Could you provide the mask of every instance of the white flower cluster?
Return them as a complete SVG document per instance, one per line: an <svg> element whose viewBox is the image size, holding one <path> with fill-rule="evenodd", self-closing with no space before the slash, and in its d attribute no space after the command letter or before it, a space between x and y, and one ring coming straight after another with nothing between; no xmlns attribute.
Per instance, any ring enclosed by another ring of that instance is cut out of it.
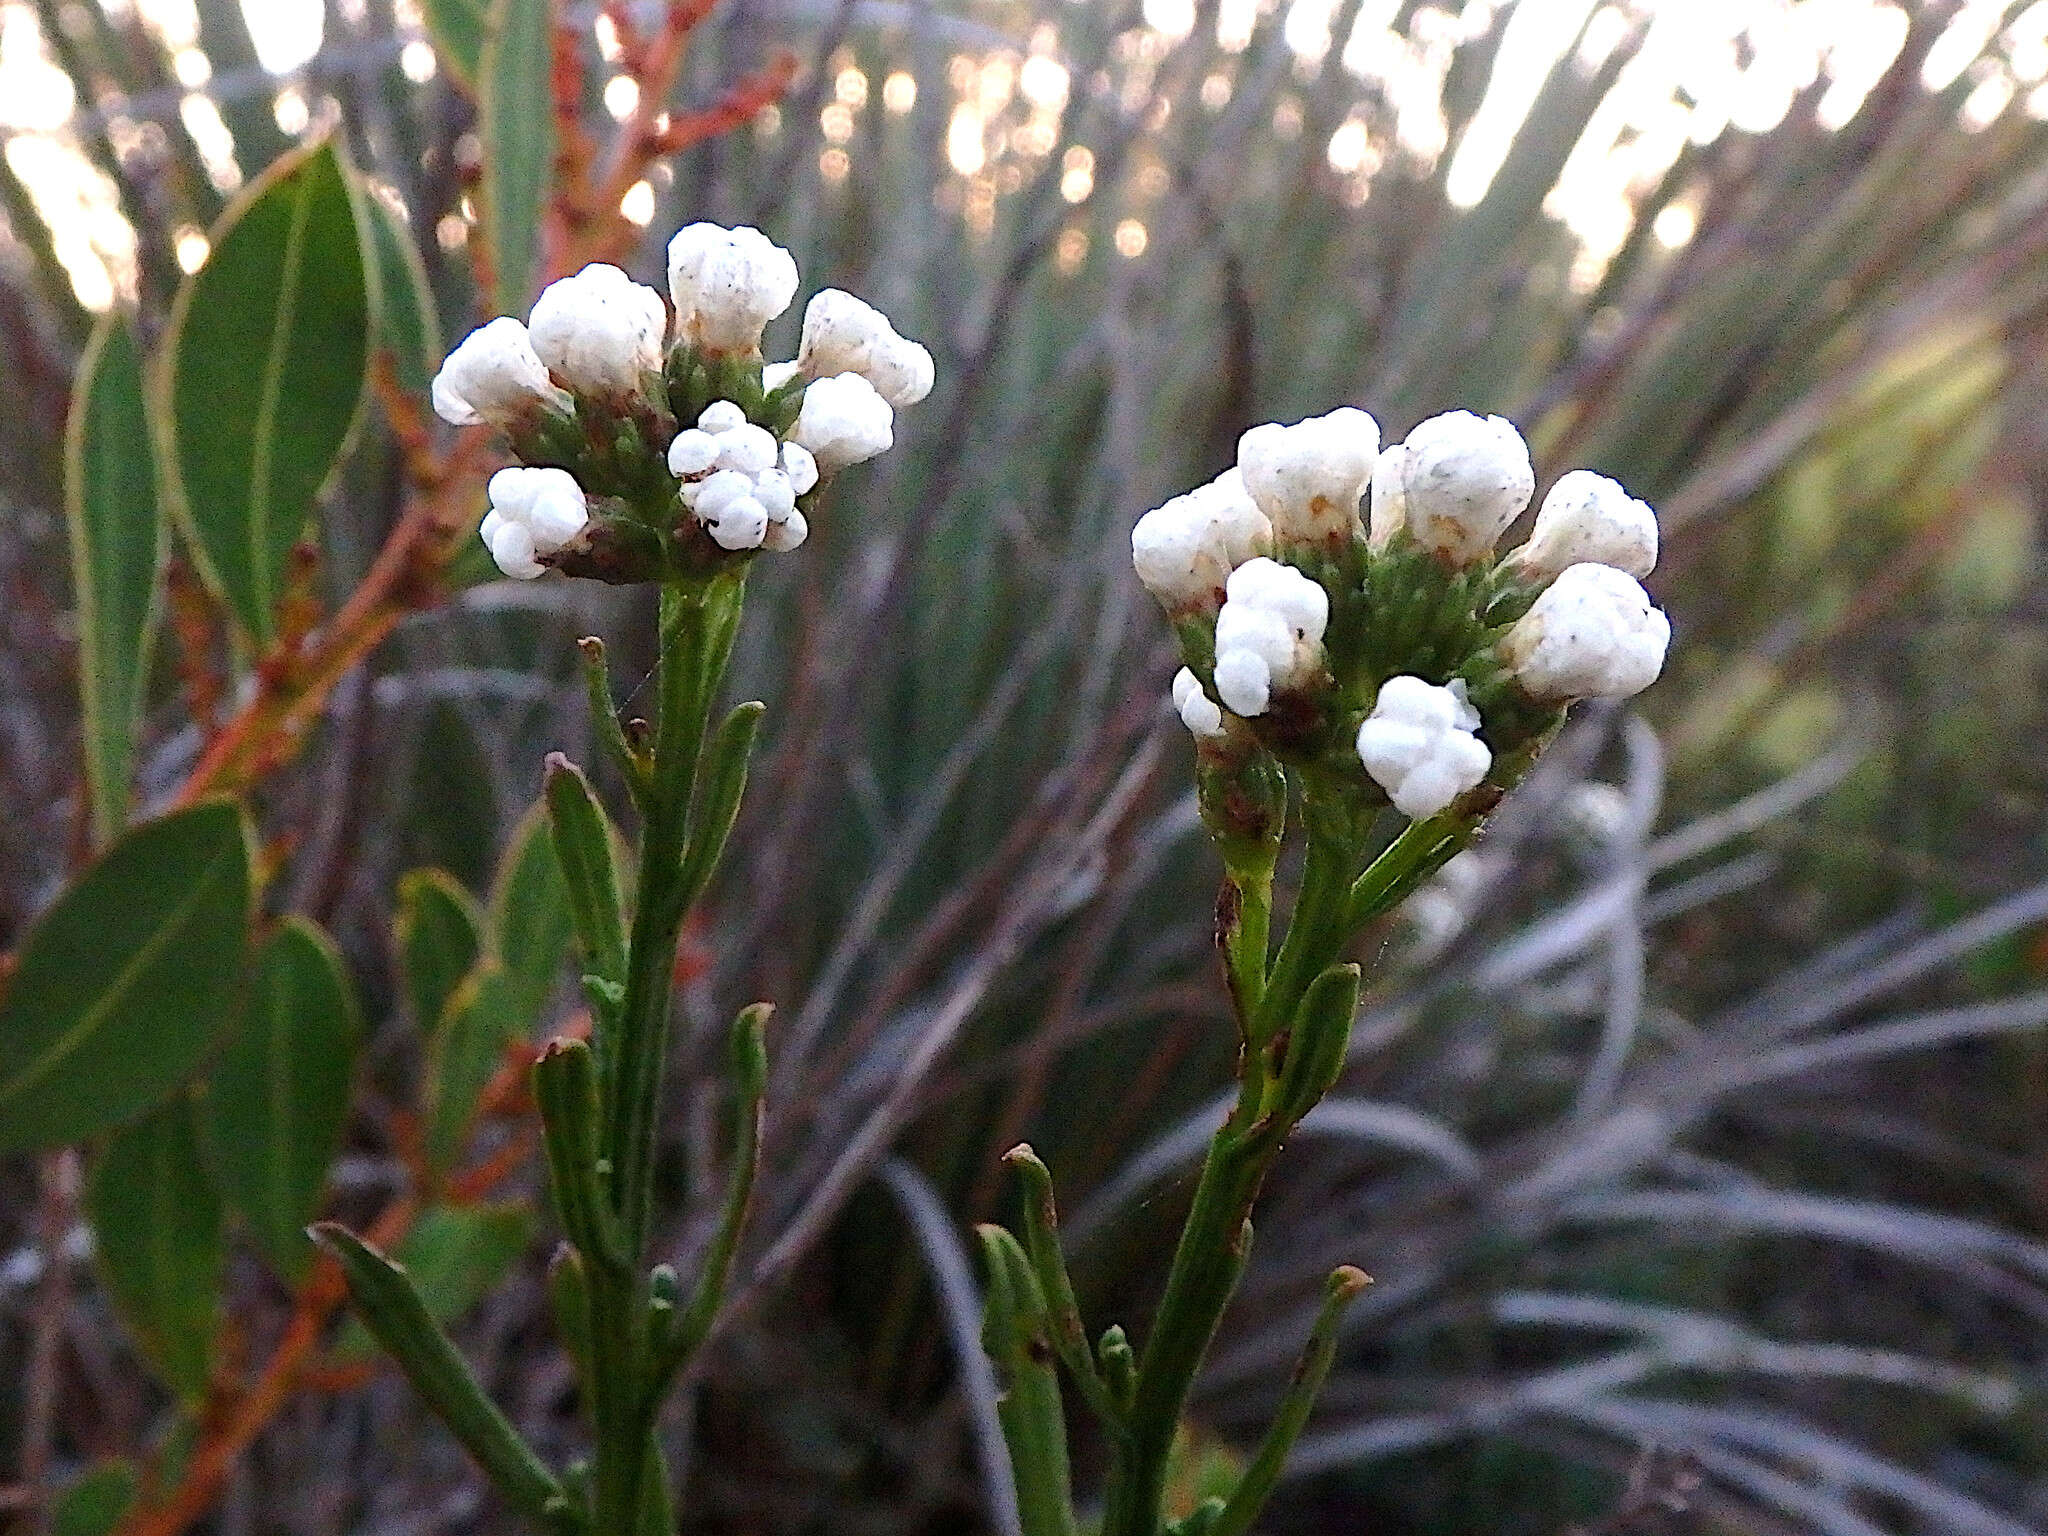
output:
<svg viewBox="0 0 2048 1536"><path fill-rule="evenodd" d="M667 446L668 467L681 483L679 500L722 549L793 550L809 531L797 502L827 475L874 457L893 445L895 411L924 399L933 385L934 365L927 349L901 336L882 312L840 290L823 290L807 306L800 354L792 362L762 366L758 358L764 327L793 303L800 281L795 259L756 230L697 223L682 229L669 244L668 267L674 324L659 293L611 265L595 264L544 289L525 324L512 317L495 318L466 338L447 358L432 385L432 406L451 425L489 424L516 434L573 414L579 400L618 411L665 390L664 355L671 344L720 367L759 373L762 389L793 405L795 416L782 441L732 400L715 400ZM480 532L503 572L528 579L582 531L590 517L573 473L556 468L505 472L548 480L497 477L492 484L492 509Z"/></svg>
<svg viewBox="0 0 2048 1536"><path fill-rule="evenodd" d="M736 550L760 548L784 552L800 546L808 535L808 525L795 500L817 485L821 472L812 454L798 442L781 443L766 429L750 423L737 405L721 400L705 408L696 425L677 434L668 450L668 466L682 483L681 498L722 549Z"/></svg>
<svg viewBox="0 0 2048 1536"><path fill-rule="evenodd" d="M1434 814L1483 781L1493 762L1490 750L1475 734L1481 723L1479 712L1468 702L1462 679L1438 687L1419 677L1404 675L1390 678L1381 685L1372 710L1357 732L1356 751L1368 774L1383 788L1396 809L1415 820Z"/></svg>
<svg viewBox="0 0 2048 1536"><path fill-rule="evenodd" d="M1560 478L1542 503L1530 541L1494 565L1496 542L1532 501L1536 479L1527 446L1510 421L1456 410L1421 422L1403 441L1381 449L1379 427L1367 413L1349 407L1290 425L1266 424L1244 433L1231 471L1141 517L1132 533L1133 564L1142 583L1176 621L1214 619L1212 694L1185 668L1174 682L1175 707L1198 739L1223 740L1228 734L1224 711L1249 720L1269 713L1276 696L1322 687L1332 597L1362 562L1426 555L1414 579L1480 566L1507 590L1541 589L1494 653L1525 697L1538 704L1632 695L1661 672L1670 626L1639 584L1656 563L1657 529L1652 509L1603 476L1577 470ZM1360 762L1398 808L1413 818L1434 814L1483 781L1492 763L1481 720L1459 682L1440 687L1417 675L1384 679L1356 738ZM1369 492L1369 527L1360 512Z"/></svg>

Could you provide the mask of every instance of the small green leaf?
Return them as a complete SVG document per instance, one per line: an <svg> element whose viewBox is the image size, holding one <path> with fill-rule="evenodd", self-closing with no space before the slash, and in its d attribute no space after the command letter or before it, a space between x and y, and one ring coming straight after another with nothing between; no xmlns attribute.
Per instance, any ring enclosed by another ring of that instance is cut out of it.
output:
<svg viewBox="0 0 2048 1536"><path fill-rule="evenodd" d="M589 973L622 984L625 974L626 934L623 893L614 856L616 835L608 816L581 770L558 753L547 759L545 794L557 861L564 878L584 966Z"/></svg>
<svg viewBox="0 0 2048 1536"><path fill-rule="evenodd" d="M535 803L516 825L497 868L490 904L490 951L505 974L507 1002L515 1031L524 1032L534 1024L557 985L575 933L569 893L551 831L545 803Z"/></svg>
<svg viewBox="0 0 2048 1536"><path fill-rule="evenodd" d="M224 1213L204 1162L194 1105L182 1097L112 1136L95 1165L86 1197L101 1273L115 1306L141 1350L170 1389L188 1403L201 1399L207 1388L219 1318L219 1300L225 1260Z"/></svg>
<svg viewBox="0 0 2048 1536"><path fill-rule="evenodd" d="M458 1351L439 1326L418 1275L378 1253L342 1227L326 1223L313 1233L341 1264L354 1304L376 1337L397 1362L415 1390L469 1452L503 1496L529 1518L548 1528L560 1528L566 1505L559 1484L486 1395Z"/></svg>
<svg viewBox="0 0 2048 1536"><path fill-rule="evenodd" d="M80 362L69 410L65 448L65 507L69 526L78 630L78 666L86 779L96 841L109 841L125 823L129 805L134 739L149 670L149 656L158 613L158 579L165 548L141 356L127 324L111 313L96 328Z"/></svg>
<svg viewBox="0 0 2048 1536"><path fill-rule="evenodd" d="M465 89L474 90L489 19L485 0L423 0L423 11L428 32L441 59Z"/></svg>
<svg viewBox="0 0 2048 1536"><path fill-rule="evenodd" d="M349 978L332 942L314 923L292 917L281 924L256 957L237 1032L213 1070L205 1103L216 1172L230 1208L241 1218L258 1250L288 1281L300 1278L312 1255L304 1230L317 1211L348 1118L350 1086L360 1031L359 1014Z"/></svg>
<svg viewBox="0 0 2048 1536"><path fill-rule="evenodd" d="M405 1268L429 1315L439 1324L452 1324L470 1311L500 1281L524 1252L531 1237L533 1217L526 1206L509 1202L467 1206L427 1206L398 1244L392 1257ZM344 1329L333 1349L337 1356L359 1359L370 1354L370 1340L359 1328Z"/></svg>
<svg viewBox="0 0 2048 1536"><path fill-rule="evenodd" d="M302 537L353 428L368 372L372 282L356 194L334 143L327 141L281 157L231 204L211 234L211 255L178 292L166 344L169 452L165 467L175 506L201 567L251 646L268 645L292 550Z"/></svg>
<svg viewBox="0 0 2048 1536"><path fill-rule="evenodd" d="M113 1530L134 1503L139 1479L132 1463L115 1459L97 1465L74 1480L56 1498L50 1516L51 1536L104 1536Z"/></svg>
<svg viewBox="0 0 2048 1536"><path fill-rule="evenodd" d="M493 280L490 309L502 313L523 312L532 298L542 219L549 195L555 153L550 0L493 0L479 62L483 229Z"/></svg>
<svg viewBox="0 0 2048 1536"><path fill-rule="evenodd" d="M406 991L418 1029L429 1038L438 1031L449 1000L478 959L483 949L483 914L475 901L452 876L436 868L411 871L400 878L395 926L396 946Z"/></svg>
<svg viewBox="0 0 2048 1536"><path fill-rule="evenodd" d="M532 1089L543 1127L551 1188L558 1218L572 1243L593 1262L623 1273L629 1266L600 1168L601 1118L596 1066L589 1046L581 1041L563 1039L552 1042L537 1061L532 1074Z"/></svg>
<svg viewBox="0 0 2048 1536"><path fill-rule="evenodd" d="M1074 1536L1070 1473L1061 1397L1049 1338L1050 1322L1028 1258L1015 1238L997 1225L978 1227L988 1279L982 1343L1003 1380L997 1411L1011 1456L1023 1536Z"/></svg>
<svg viewBox="0 0 2048 1536"><path fill-rule="evenodd" d="M426 395L444 350L429 280L412 230L391 194L368 191L362 202L377 272L378 340L391 353L397 382L410 394Z"/></svg>
<svg viewBox="0 0 2048 1536"><path fill-rule="evenodd" d="M229 802L212 802L144 824L119 839L32 927L0 1009L0 1153L59 1145L100 1133L153 1107L194 1076L232 1016L251 911L254 848L244 812Z"/></svg>
<svg viewBox="0 0 2048 1536"><path fill-rule="evenodd" d="M496 961L487 959L479 963L449 1000L440 1027L430 1042L426 1095L427 1120L426 1153L431 1168L444 1173L453 1167L463 1151L484 1090L501 1065L506 1047L519 1036L522 1016L515 1010L516 988Z"/></svg>

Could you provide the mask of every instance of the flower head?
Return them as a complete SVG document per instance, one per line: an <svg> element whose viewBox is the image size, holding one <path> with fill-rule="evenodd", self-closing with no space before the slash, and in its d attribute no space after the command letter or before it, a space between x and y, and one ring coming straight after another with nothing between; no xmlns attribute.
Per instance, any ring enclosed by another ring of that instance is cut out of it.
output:
<svg viewBox="0 0 2048 1536"><path fill-rule="evenodd" d="M617 266L593 264L544 288L533 308L528 325L534 350L542 362L573 390L601 397L624 397L637 391L645 374L660 370L667 314L657 291L633 281Z"/></svg>
<svg viewBox="0 0 2048 1536"><path fill-rule="evenodd" d="M510 467L493 474L488 487L490 506L478 532L504 575L526 580L540 576L545 568L540 558L555 553L573 541L590 520L584 493L572 475L558 468Z"/></svg>
<svg viewBox="0 0 2048 1536"><path fill-rule="evenodd" d="M1436 814L1483 781L1492 764L1490 749L1474 734L1481 724L1478 711L1466 700L1461 680L1442 687L1419 677L1404 675L1388 679L1381 685L1371 713L1357 731L1356 748L1362 765L1402 814L1417 820Z"/></svg>
<svg viewBox="0 0 2048 1536"><path fill-rule="evenodd" d="M1584 469L1563 474L1546 496L1540 508L1529 541L1509 555L1510 563L1522 574L1536 580L1552 580L1573 563L1591 562L1615 567L1640 581L1654 569L1658 551L1658 531L1655 514L1646 502L1633 498L1616 481Z"/></svg>
<svg viewBox="0 0 2048 1536"><path fill-rule="evenodd" d="M544 406L566 411L573 405L570 396L552 382L546 366L537 354L526 327L512 317L498 317L469 334L444 361L431 385L433 410L451 425L466 426L487 423L505 426Z"/></svg>
<svg viewBox="0 0 2048 1536"><path fill-rule="evenodd" d="M1221 703L1240 716L1255 717L1265 713L1274 694L1303 688L1321 676L1323 657L1322 639L1329 617L1329 597L1322 587L1296 569L1259 556L1234 569L1226 584L1226 599L1216 618L1214 680Z"/></svg>
<svg viewBox="0 0 2048 1536"><path fill-rule="evenodd" d="M1587 562L1566 567L1499 644L1500 657L1529 698L1559 703L1587 697L1629 697L1649 686L1660 674L1670 637L1670 623L1634 577L1614 566Z"/></svg>
<svg viewBox="0 0 2048 1536"><path fill-rule="evenodd" d="M670 288L681 338L711 353L745 353L758 350L765 324L786 310L794 298L800 281L794 257L751 226L729 229L702 221L685 227L672 239L668 252Z"/></svg>
<svg viewBox="0 0 2048 1536"><path fill-rule="evenodd" d="M1290 425L1268 424L1252 427L1239 440L1237 460L1247 492L1271 524L1275 539L1282 545L1339 542L1360 531L1359 504L1373 473L1381 436L1376 421L1364 411L1347 407Z"/></svg>
<svg viewBox="0 0 2048 1536"><path fill-rule="evenodd" d="M1527 448L1516 428L1504 418L1455 411L1424 420L1402 442L1382 452L1373 470L1370 543L1381 549L1402 529L1420 546L1459 566L1487 559L1501 534L1527 506L1534 492L1534 474Z"/></svg>
<svg viewBox="0 0 2048 1536"><path fill-rule="evenodd" d="M866 378L849 372L815 380L806 387L790 439L808 451L820 472L828 474L879 455L893 444L893 411L889 403Z"/></svg>
<svg viewBox="0 0 2048 1536"><path fill-rule="evenodd" d="M850 293L826 288L813 296L805 310L801 343L796 362L798 371L813 379L853 373L867 379L892 408L901 409L925 399L934 383L935 371L931 355L925 347L898 334L886 315Z"/></svg>
<svg viewBox="0 0 2048 1536"><path fill-rule="evenodd" d="M1140 518L1132 532L1133 563L1140 580L1170 614L1213 613L1222 603L1225 585L1233 571L1255 556L1272 552L1273 527L1252 499L1239 472L1233 469L1211 482L1175 498Z"/></svg>
<svg viewBox="0 0 2048 1536"><path fill-rule="evenodd" d="M1185 725L1198 740L1214 740L1227 735L1222 710L1204 691L1199 680L1191 670L1184 667L1177 672L1172 684L1172 695L1176 710Z"/></svg>

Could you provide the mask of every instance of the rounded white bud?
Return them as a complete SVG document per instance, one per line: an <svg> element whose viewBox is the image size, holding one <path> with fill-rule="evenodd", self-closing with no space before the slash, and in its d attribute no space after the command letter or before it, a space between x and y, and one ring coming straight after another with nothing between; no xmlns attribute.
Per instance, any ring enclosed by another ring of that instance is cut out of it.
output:
<svg viewBox="0 0 2048 1536"><path fill-rule="evenodd" d="M718 435L717 467L755 474L774 467L779 455L779 443L766 429L750 423L744 423Z"/></svg>
<svg viewBox="0 0 2048 1536"><path fill-rule="evenodd" d="M528 580L542 573L541 558L561 550L580 534L590 519L583 491L570 473L558 468L509 467L493 474L488 486L490 509L478 532L506 575Z"/></svg>
<svg viewBox="0 0 2048 1536"><path fill-rule="evenodd" d="M893 409L869 381L858 374L841 374L815 380L806 387L790 439L810 452L820 472L825 475L872 458L887 450L893 443Z"/></svg>
<svg viewBox="0 0 2048 1536"><path fill-rule="evenodd" d="M800 496L815 488L820 478L819 470L815 457L799 443L785 442L781 449L781 465L795 493Z"/></svg>
<svg viewBox="0 0 2048 1536"><path fill-rule="evenodd" d="M1372 475L1379 449L1379 425L1363 410L1347 407L1290 425L1267 424L1251 428L1239 440L1237 460L1247 490L1271 524L1275 540L1282 545L1343 542L1362 531L1358 507Z"/></svg>
<svg viewBox="0 0 2048 1536"><path fill-rule="evenodd" d="M677 434L669 446L667 460L670 471L680 479L692 478L708 473L715 467L719 452L719 440L715 435L698 428L687 428Z"/></svg>
<svg viewBox="0 0 2048 1536"><path fill-rule="evenodd" d="M1177 712L1185 725L1198 740L1217 739L1227 734L1221 708L1207 696L1194 673L1185 667L1178 671L1172 683L1172 695Z"/></svg>
<svg viewBox="0 0 2048 1536"><path fill-rule="evenodd" d="M837 289L824 289L813 296L806 308L796 367L809 378L819 378L851 373L867 378L895 410L920 402L930 393L935 374L932 356L923 346L899 335L885 314L857 297Z"/></svg>
<svg viewBox="0 0 2048 1536"><path fill-rule="evenodd" d="M479 527L479 535L502 573L517 579L534 579L544 573L545 568L536 559L531 531L521 524L510 521L494 510L486 513Z"/></svg>
<svg viewBox="0 0 2048 1536"><path fill-rule="evenodd" d="M718 353L758 351L763 327L792 303L800 280L794 257L752 227L726 228L702 221L685 227L671 241L668 250L669 282L680 336L705 351Z"/></svg>
<svg viewBox="0 0 2048 1536"><path fill-rule="evenodd" d="M1265 712L1274 694L1306 686L1320 676L1323 658L1322 641L1330 605L1325 589L1299 571L1262 557L1250 560L1232 572L1226 585L1226 599L1216 618L1214 679L1221 702L1239 716L1254 717Z"/></svg>
<svg viewBox="0 0 2048 1536"><path fill-rule="evenodd" d="M430 393L433 409L442 419L457 427L486 423L503 426L544 405L566 412L573 407L571 397L552 382L524 326L514 317L499 317L470 333L444 361L433 380Z"/></svg>
<svg viewBox="0 0 2048 1536"><path fill-rule="evenodd" d="M1382 684L1372 710L1357 732L1356 749L1364 768L1402 814L1417 820L1436 814L1482 782L1491 766L1491 751L1475 736L1481 717L1466 699L1462 679L1440 687L1417 676L1393 676Z"/></svg>
<svg viewBox="0 0 2048 1536"><path fill-rule="evenodd" d="M656 290L633 281L619 267L598 263L546 287L531 310L529 329L533 346L541 361L573 390L600 396L623 396L638 392L645 374L660 370L668 315Z"/></svg>
<svg viewBox="0 0 2048 1536"><path fill-rule="evenodd" d="M1211 482L1175 498L1140 518L1132 531L1132 562L1141 582L1171 615L1214 612L1222 602L1225 585L1234 569L1273 548L1273 528L1248 493L1239 472L1233 469Z"/></svg>
<svg viewBox="0 0 2048 1536"><path fill-rule="evenodd" d="M1654 512L1647 503L1632 497L1617 481L1590 471L1577 469L1562 476L1550 490L1539 509L1529 541L1508 556L1518 573L1535 580L1552 580L1571 564L1596 563L1612 566L1639 580L1651 573L1658 555L1658 530Z"/></svg>
<svg viewBox="0 0 2048 1536"><path fill-rule="evenodd" d="M699 430L717 436L731 431L747 423L747 417L743 409L735 401L719 400L709 403L700 414L697 424Z"/></svg>
<svg viewBox="0 0 2048 1536"><path fill-rule="evenodd" d="M786 473L778 469L765 469L753 475L753 495L766 509L771 522L783 521L795 511L796 493Z"/></svg>
<svg viewBox="0 0 2048 1536"><path fill-rule="evenodd" d="M1501 533L1526 508L1534 493L1534 473L1527 448L1517 429L1506 418L1454 411L1420 422L1403 443L1382 455L1373 478L1371 543L1380 548L1402 528L1420 546L1461 566L1488 558Z"/></svg>
<svg viewBox="0 0 2048 1536"><path fill-rule="evenodd" d="M808 523L801 512L792 512L782 521L771 521L765 533L762 547L772 552L786 552L798 548L806 541L808 534Z"/></svg>
<svg viewBox="0 0 2048 1536"><path fill-rule="evenodd" d="M1670 623L1634 577L1607 564L1582 563L1569 566L1540 594L1526 615L1514 624L1500 644L1500 656L1526 694L1539 701L1560 702L1589 697L1629 697L1649 686L1660 675L1670 639Z"/></svg>

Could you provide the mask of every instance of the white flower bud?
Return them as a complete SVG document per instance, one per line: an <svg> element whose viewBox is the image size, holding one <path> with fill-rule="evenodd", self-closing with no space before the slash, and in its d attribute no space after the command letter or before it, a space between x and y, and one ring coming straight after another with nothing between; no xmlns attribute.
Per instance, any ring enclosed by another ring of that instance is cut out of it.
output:
<svg viewBox="0 0 2048 1536"><path fill-rule="evenodd" d="M809 450L797 443L787 442L781 447L781 465L795 493L800 496L815 488L820 478L817 462Z"/></svg>
<svg viewBox="0 0 2048 1536"><path fill-rule="evenodd" d="M788 308L800 282L794 257L749 226L729 230L711 223L694 223L679 231L668 247L670 289L677 313L678 335L704 350L716 353L743 353L758 350L764 325Z"/></svg>
<svg viewBox="0 0 2048 1536"><path fill-rule="evenodd" d="M1534 492L1534 474L1525 442L1511 422L1497 416L1483 418L1457 410L1422 421L1403 443L1384 452L1376 466L1372 484L1371 544L1379 549L1404 527L1418 545L1461 566L1489 558L1499 536L1527 506Z"/></svg>
<svg viewBox="0 0 2048 1536"><path fill-rule="evenodd" d="M795 511L796 493L786 473L778 469L765 469L753 475L753 494L766 510L771 522L782 522Z"/></svg>
<svg viewBox="0 0 2048 1536"><path fill-rule="evenodd" d="M669 446L667 460L671 473L683 480L707 474L715 467L719 451L718 438L712 434L697 428L688 428L678 433Z"/></svg>
<svg viewBox="0 0 2048 1536"><path fill-rule="evenodd" d="M755 495L752 478L738 471L721 470L698 484L692 508L695 515L721 548L734 551L753 549L761 546L770 523L767 510Z"/></svg>
<svg viewBox="0 0 2048 1536"><path fill-rule="evenodd" d="M762 374L762 388L764 395L772 395L801 374L799 363L795 360L765 364Z"/></svg>
<svg viewBox="0 0 2048 1536"><path fill-rule="evenodd" d="M1480 724L1479 713L1467 701L1461 679L1440 687L1415 676L1390 677L1381 687L1370 714L1359 728L1355 745L1363 766L1401 813L1416 821L1438 813L1481 782L1491 766L1491 751L1474 735Z"/></svg>
<svg viewBox="0 0 2048 1536"><path fill-rule="evenodd" d="M858 374L840 374L816 380L807 386L790 438L813 455L820 473L828 474L875 457L889 448L893 441L893 409L871 383Z"/></svg>
<svg viewBox="0 0 2048 1536"><path fill-rule="evenodd" d="M1379 427L1363 410L1347 407L1290 425L1266 424L1249 429L1239 440L1237 459L1248 492L1271 523L1275 540L1282 545L1341 542L1362 531L1358 511L1379 451Z"/></svg>
<svg viewBox="0 0 2048 1536"><path fill-rule="evenodd" d="M1140 518L1132 531L1133 564L1140 581L1170 614L1216 611L1231 572L1255 556L1270 553L1273 546L1273 528L1248 493L1239 472L1233 469L1211 482L1175 498Z"/></svg>
<svg viewBox="0 0 2048 1536"><path fill-rule="evenodd" d="M717 436L734 430L746 424L747 418L743 409L734 401L720 400L709 403L700 414L697 424L699 430Z"/></svg>
<svg viewBox="0 0 2048 1536"><path fill-rule="evenodd" d="M551 382L547 370L534 349L526 328L514 317L498 317L468 335L445 360L431 385L431 401L436 414L454 426L468 426L486 422L504 427L542 404L567 412L572 406L571 396Z"/></svg>
<svg viewBox="0 0 2048 1536"><path fill-rule="evenodd" d="M1526 615L1511 628L1500 644L1500 656L1527 695L1539 701L1561 702L1588 697L1629 697L1649 686L1661 672L1670 636L1670 623L1633 576L1606 564L1582 563L1567 567L1538 597Z"/></svg>
<svg viewBox="0 0 2048 1536"><path fill-rule="evenodd" d="M1265 713L1273 694L1305 686L1320 676L1323 659L1322 640L1330 604L1325 589L1299 571L1260 556L1238 567L1226 581L1226 600L1216 618L1214 677L1222 704L1240 716L1253 717Z"/></svg>
<svg viewBox="0 0 2048 1536"><path fill-rule="evenodd" d="M1545 497L1535 521L1530 540L1508 557L1518 573L1535 580L1551 580L1572 564L1597 563L1613 566L1640 580L1654 569L1658 551L1658 530L1654 512L1646 502L1633 498L1614 480L1584 469L1563 474Z"/></svg>
<svg viewBox="0 0 2048 1536"><path fill-rule="evenodd" d="M751 475L774 467L780 453L776 438L764 428L746 422L718 435L716 468L738 470Z"/></svg>
<svg viewBox="0 0 2048 1536"><path fill-rule="evenodd" d="M490 509L478 531L503 573L526 580L542 574L540 558L554 553L576 539L589 520L584 493L572 475L563 469L512 467L494 473L488 485Z"/></svg>
<svg viewBox="0 0 2048 1536"><path fill-rule="evenodd" d="M918 403L928 395L934 381L934 363L926 348L899 335L883 313L850 293L828 288L814 295L807 306L796 367L808 377L819 378L851 373L867 378L895 410Z"/></svg>
<svg viewBox="0 0 2048 1536"><path fill-rule="evenodd" d="M1185 725L1198 740L1216 739L1226 735L1222 710L1203 690L1199 681L1191 670L1182 667L1173 679L1172 694L1176 709Z"/></svg>
<svg viewBox="0 0 2048 1536"><path fill-rule="evenodd" d="M796 549L804 543L808 534L808 524L802 513L793 511L782 521L771 521L766 531L762 547L773 552L785 552Z"/></svg>
<svg viewBox="0 0 2048 1536"><path fill-rule="evenodd" d="M535 303L528 321L532 344L541 361L573 390L599 396L624 396L638 392L644 374L660 370L668 315L656 290L633 281L617 266L591 263L575 275L549 284Z"/></svg>

